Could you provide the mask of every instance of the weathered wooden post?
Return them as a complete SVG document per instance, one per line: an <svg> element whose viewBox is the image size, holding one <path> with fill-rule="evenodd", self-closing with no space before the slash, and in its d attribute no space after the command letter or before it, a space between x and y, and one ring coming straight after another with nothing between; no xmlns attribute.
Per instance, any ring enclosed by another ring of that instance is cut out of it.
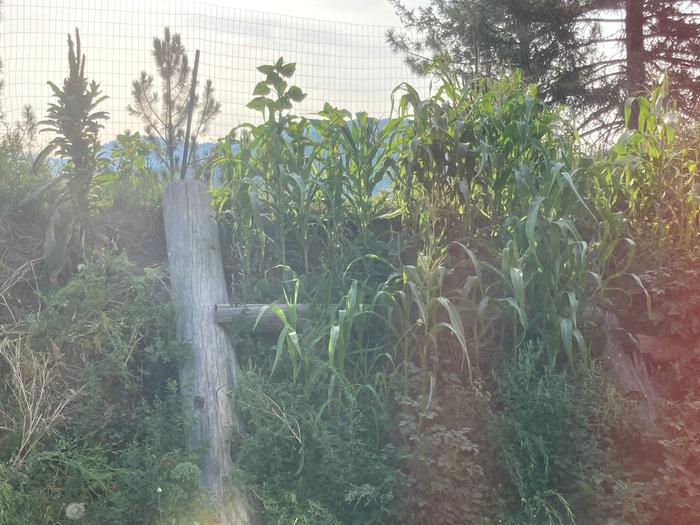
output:
<svg viewBox="0 0 700 525"><path fill-rule="evenodd" d="M179 373L186 411L191 420L190 446L194 449L204 448L206 452L201 462L203 490L209 493L221 525L245 525L257 523L254 508L243 491L230 491L226 485L226 478L233 468L230 453L233 437L241 427L235 405L229 394L237 383L237 364L234 350L222 327L218 325L215 316L215 305L228 302L217 223L209 198L206 185L199 180L174 180L164 191L162 199L171 286L177 310L177 335L192 346L192 357Z"/></svg>

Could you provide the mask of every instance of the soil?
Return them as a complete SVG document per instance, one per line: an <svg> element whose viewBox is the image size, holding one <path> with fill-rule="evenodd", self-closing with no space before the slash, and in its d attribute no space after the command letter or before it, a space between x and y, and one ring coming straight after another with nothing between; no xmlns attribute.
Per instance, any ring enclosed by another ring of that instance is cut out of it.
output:
<svg viewBox="0 0 700 525"><path fill-rule="evenodd" d="M136 273L142 273L144 268L163 264L167 259L167 251L164 234L162 214L160 207L125 209L110 208L100 210L91 232L92 240L91 245L125 254L134 266Z"/></svg>

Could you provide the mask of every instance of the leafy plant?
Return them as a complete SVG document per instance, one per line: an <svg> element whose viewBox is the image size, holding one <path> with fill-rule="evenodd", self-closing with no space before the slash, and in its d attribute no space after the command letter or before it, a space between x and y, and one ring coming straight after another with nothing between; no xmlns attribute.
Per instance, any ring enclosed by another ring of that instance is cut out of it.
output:
<svg viewBox="0 0 700 525"><path fill-rule="evenodd" d="M397 433L392 440L396 444L399 474L398 478L399 496L402 503L397 509L397 520L406 523L425 524L429 523L460 524L464 523L477 524L496 523L497 509L502 505L496 490L494 451L490 444L488 424L491 418L488 395L478 387L464 387L458 375L446 371L440 379L438 388L433 392L424 392L422 376L432 373L407 364L409 388L395 392Z"/></svg>
<svg viewBox="0 0 700 525"><path fill-rule="evenodd" d="M253 370L244 375L236 396L244 410L250 431L249 436L244 437L236 454L239 475L262 502L266 523L290 523L323 524L362 523L373 524L384 523L393 502L392 488L393 470L388 464L388 451L379 450L367 432L363 419L357 411L346 410L336 417L326 412L322 416L301 389L284 381L271 382Z"/></svg>
<svg viewBox="0 0 700 525"><path fill-rule="evenodd" d="M116 207L130 209L152 205L159 201L162 187L162 180L153 165L150 156L154 149L153 144L145 140L138 132L132 134L127 132L117 136L116 143L111 152L111 169L95 178L103 190L105 200L109 200Z"/></svg>
<svg viewBox="0 0 700 525"><path fill-rule="evenodd" d="M44 244L44 258L52 281L64 270L69 253L69 244L75 233L80 235L88 220L88 199L92 181L98 168L99 132L103 127L100 122L108 118L108 113L95 110L104 99L95 80L90 83L85 75L86 56L82 53L79 33L76 27L75 44L68 34L68 51L69 74L61 88L49 81L56 102L48 105L47 119L38 124L45 126L41 131L55 132L57 136L38 154L35 164L39 163L54 151L61 157L69 161L62 173L62 178L67 179L66 190L57 198L48 227Z"/></svg>
<svg viewBox="0 0 700 525"><path fill-rule="evenodd" d="M676 255L690 252L696 240L699 208L696 187L697 160L688 149L684 148L677 136L677 116L674 102L669 98L667 78L660 83L653 88L648 96L640 96L627 101L625 112L629 120L632 103L638 108L638 129L624 133L614 145L609 155L601 164L601 175L597 193L598 198L606 201L605 206L624 213L635 238L641 245L646 260L656 264L668 262ZM665 253L670 257L658 257Z"/></svg>
<svg viewBox="0 0 700 525"><path fill-rule="evenodd" d="M615 468L616 458L610 440L614 432L624 424L625 403L606 386L606 379L600 370L581 368L576 375L570 371L557 369L551 364L542 348L532 344L517 350L508 361L499 382L500 402L503 408L496 418L496 430L501 446L504 467L513 492L509 520L513 523L541 523L545 524L602 523L614 515L610 508L615 508L616 496L606 496L603 489L623 486Z"/></svg>

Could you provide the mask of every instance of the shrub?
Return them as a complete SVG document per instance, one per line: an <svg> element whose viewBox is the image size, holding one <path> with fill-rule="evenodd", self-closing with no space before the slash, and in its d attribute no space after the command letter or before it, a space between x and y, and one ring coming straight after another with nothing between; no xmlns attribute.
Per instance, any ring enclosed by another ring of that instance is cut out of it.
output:
<svg viewBox="0 0 700 525"><path fill-rule="evenodd" d="M295 523L312 525L349 524L383 524L392 503L393 470L389 464L389 450L380 450L367 428L368 423L355 411L348 409L334 417L311 403L301 387L278 380L273 382L254 371L247 371L236 394L247 420L249 435L244 437L235 453L239 479L254 492L262 504L265 522L269 524Z"/></svg>
<svg viewBox="0 0 700 525"><path fill-rule="evenodd" d="M502 407L495 420L495 428L501 444L503 463L512 497L507 521L513 523L563 524L584 523L589 524L606 523L606 519L626 517L614 515L616 498L614 490L623 486L616 470L617 460L611 438L614 432L624 428L625 405L600 369L580 367L576 370L559 370L551 365L539 345L531 343L516 350L507 363L499 382L500 403Z"/></svg>
<svg viewBox="0 0 700 525"><path fill-rule="evenodd" d="M460 525L496 523L495 518L501 503L497 493L497 464L494 459L488 426L491 417L488 396L477 386L465 388L456 374L446 372L430 394L424 391L421 378L426 372L410 366L409 380L412 385L406 393L396 392L397 434L393 439L397 448L398 488L400 505L397 505L397 522L421 524L435 523Z"/></svg>
<svg viewBox="0 0 700 525"><path fill-rule="evenodd" d="M40 381L23 380L34 389L41 387L47 408L39 408L39 432L29 442L30 447L16 448L22 437L19 427L4 434L0 440L0 466L4 475L0 484L0 512L7 514L7 523L61 524L67 511L85 515L82 522L111 524L162 523L174 516L182 519L198 502L196 495L199 479L196 454L187 452L179 389L174 377L177 365L187 357L187 349L174 338L174 313L161 273L155 269L146 269L143 275L135 275L125 257L94 256L64 287L44 294L42 310L12 328L20 336L24 358L15 365L23 379L31 371L38 373ZM0 366L0 401L11 417L15 410L4 401L20 384L7 374L7 356ZM81 401L63 406L60 417L52 417L55 407L76 396Z"/></svg>

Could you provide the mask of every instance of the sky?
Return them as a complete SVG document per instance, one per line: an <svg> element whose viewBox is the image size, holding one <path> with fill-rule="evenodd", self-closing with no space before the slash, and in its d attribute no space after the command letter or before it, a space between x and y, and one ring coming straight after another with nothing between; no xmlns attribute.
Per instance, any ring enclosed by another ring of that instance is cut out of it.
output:
<svg viewBox="0 0 700 525"><path fill-rule="evenodd" d="M361 24L400 25L400 22L388 0L258 0L254 2L247 0L215 0L217 4L245 9L249 9L296 16ZM409 8L426 4L427 0L405 0L404 4Z"/></svg>
<svg viewBox="0 0 700 525"><path fill-rule="evenodd" d="M405 64L402 56L392 51L386 43L386 29L401 26L389 0L174 0L4 0L0 29L0 57L3 61L5 87L1 102L8 121L16 120L25 104L32 104L41 120L51 96L48 80L60 85L66 74L66 34L79 26L87 59L87 75L101 85L103 93L110 98L100 107L111 114L103 135L106 142L126 130L137 131L143 126L126 110L131 101L131 82L143 71L155 75L151 51L153 36L162 35L164 25L179 33L192 58L194 49L201 49L200 80L211 79L223 109L211 128L211 138L223 136L240 123L259 121L259 115L245 107L260 76L255 66L276 61L281 56L298 64L294 80L309 96L295 109L298 114L311 115L321 110L325 101L352 112L365 111L376 117L390 116L391 94L395 87L406 80L426 96L431 88L429 79L415 77ZM412 8L428 4L430 0L402 0L405 6Z"/></svg>
<svg viewBox="0 0 700 525"><path fill-rule="evenodd" d="M309 96L296 109L298 113L308 115L320 111L326 101L354 112L365 110L378 118L390 115L392 89L405 80L427 94L428 80L416 78L405 64L402 56L392 51L386 43L386 29L401 24L387 0L256 0L8 0L4 0L3 15L0 21L0 57L3 61L5 86L2 105L9 121L17 119L23 106L31 103L41 119L52 94L47 80L60 84L67 73L66 34L79 27L87 62L86 71L90 79L96 80L109 98L101 108L111 113L104 134L107 141L127 129L134 131L141 128L139 121L128 114L127 107L131 101L131 82L143 71L156 75L151 54L153 36L162 35L164 25L181 34L192 61L195 49L201 49L200 80L211 79L223 109L211 128L212 137L225 136L234 126L260 118L258 114L245 107L260 76L255 66L276 61L281 56L298 64L294 80ZM406 5L412 7L425 0L406 0Z"/></svg>

